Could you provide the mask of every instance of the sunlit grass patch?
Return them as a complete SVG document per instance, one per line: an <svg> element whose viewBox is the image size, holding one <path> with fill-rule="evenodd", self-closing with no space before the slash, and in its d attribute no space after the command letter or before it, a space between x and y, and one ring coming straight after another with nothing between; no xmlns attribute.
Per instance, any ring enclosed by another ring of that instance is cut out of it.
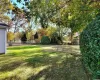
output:
<svg viewBox="0 0 100 80"><path fill-rule="evenodd" d="M35 45L27 45L25 46L14 46L8 47L8 50L13 50L26 49L30 49L35 48L39 48L39 46Z"/></svg>
<svg viewBox="0 0 100 80"><path fill-rule="evenodd" d="M38 46L16 46L18 47L14 46L16 47L9 47L7 51L7 55L18 56L29 56L34 55L34 53L42 51L40 50L42 49Z"/></svg>

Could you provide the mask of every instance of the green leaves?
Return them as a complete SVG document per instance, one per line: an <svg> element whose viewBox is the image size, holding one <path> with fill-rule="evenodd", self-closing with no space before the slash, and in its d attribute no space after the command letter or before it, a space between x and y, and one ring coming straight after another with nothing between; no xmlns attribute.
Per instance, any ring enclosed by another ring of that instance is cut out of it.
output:
<svg viewBox="0 0 100 80"><path fill-rule="evenodd" d="M22 0L18 0L16 1L20 3L21 1Z"/></svg>
<svg viewBox="0 0 100 80"><path fill-rule="evenodd" d="M99 15L96 19L91 22L81 34L80 39L80 46L81 52L83 56L83 60L86 66L87 68L88 66L89 71L92 72L93 76L93 78L95 78L100 79L100 77L97 76L100 76L100 44L99 46L100 42L99 44L100 40L100 17Z"/></svg>
<svg viewBox="0 0 100 80"><path fill-rule="evenodd" d="M50 40L48 36L43 36L41 40L41 44L50 44Z"/></svg>

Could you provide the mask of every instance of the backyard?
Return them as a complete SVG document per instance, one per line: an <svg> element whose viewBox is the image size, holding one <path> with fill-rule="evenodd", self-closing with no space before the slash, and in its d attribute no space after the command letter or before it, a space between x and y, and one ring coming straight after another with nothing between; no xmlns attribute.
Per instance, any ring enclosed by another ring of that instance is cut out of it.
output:
<svg viewBox="0 0 100 80"><path fill-rule="evenodd" d="M64 53L64 49L63 51L58 51L57 48L58 46L56 45L27 45L23 46L16 46L8 47L7 49L7 53L4 55L0 55L0 80L88 80L84 68L82 66L81 60L81 56L79 52L79 46L74 46L70 45L70 46L65 45L64 47L66 51ZM62 47L60 44L59 47L63 48Z"/></svg>
<svg viewBox="0 0 100 80"><path fill-rule="evenodd" d="M0 0L0 80L100 80L100 27L100 0Z"/></svg>

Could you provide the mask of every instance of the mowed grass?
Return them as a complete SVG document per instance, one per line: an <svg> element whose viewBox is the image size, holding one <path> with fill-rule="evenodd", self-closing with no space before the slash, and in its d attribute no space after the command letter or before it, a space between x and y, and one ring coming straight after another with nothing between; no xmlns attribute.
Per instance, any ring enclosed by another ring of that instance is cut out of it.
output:
<svg viewBox="0 0 100 80"><path fill-rule="evenodd" d="M52 52L46 51L41 48L43 46L39 46L40 45L36 46L23 46L9 47L7 50L7 54L5 55L0 55L0 80L87 80L87 78L84 70L83 69L80 59L81 58L80 56L76 56L72 55L71 54L66 52L67 53L59 52Z"/></svg>

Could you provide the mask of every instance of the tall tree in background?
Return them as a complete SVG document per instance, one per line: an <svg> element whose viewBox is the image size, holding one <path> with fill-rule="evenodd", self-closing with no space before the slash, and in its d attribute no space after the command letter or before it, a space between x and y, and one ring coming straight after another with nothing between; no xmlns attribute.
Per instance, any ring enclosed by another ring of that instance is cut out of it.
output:
<svg viewBox="0 0 100 80"><path fill-rule="evenodd" d="M42 28L47 28L51 18L57 13L59 13L56 11L58 11L62 8L67 4L67 2L71 1L69 0L32 0L30 3L29 7L31 16L33 20L36 20L34 21L40 24Z"/></svg>

